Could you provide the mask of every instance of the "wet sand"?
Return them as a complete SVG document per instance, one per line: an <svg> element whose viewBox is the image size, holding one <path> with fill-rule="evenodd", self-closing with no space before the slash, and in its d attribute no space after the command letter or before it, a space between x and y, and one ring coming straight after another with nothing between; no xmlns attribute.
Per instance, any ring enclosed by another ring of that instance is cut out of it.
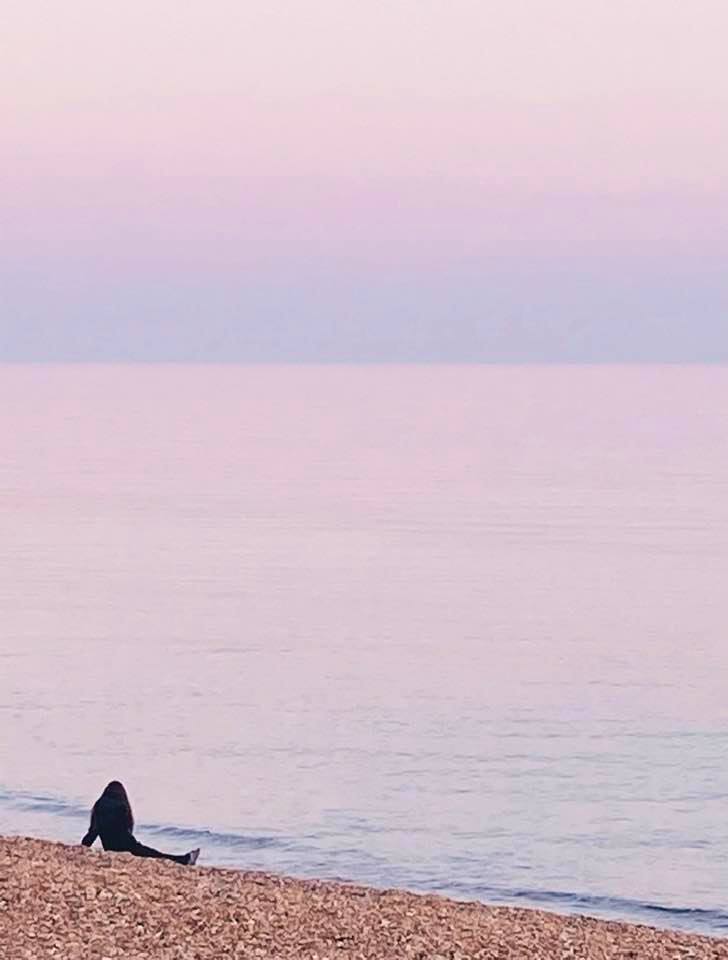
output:
<svg viewBox="0 0 728 960"><path fill-rule="evenodd" d="M728 941L588 918L560 916L536 910L499 908L401 892L202 867L191 868L22 838L0 839L0 955L3 960L94 960L104 958L131 960L222 960L226 958L293 958L350 960L410 958L414 960L488 960L558 958L660 960L728 958Z"/></svg>

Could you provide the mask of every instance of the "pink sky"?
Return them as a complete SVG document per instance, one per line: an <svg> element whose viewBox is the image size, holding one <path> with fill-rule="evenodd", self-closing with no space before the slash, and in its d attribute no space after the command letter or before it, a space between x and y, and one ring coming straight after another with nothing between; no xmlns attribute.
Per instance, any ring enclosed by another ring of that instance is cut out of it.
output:
<svg viewBox="0 0 728 960"><path fill-rule="evenodd" d="M721 262L728 252L728 5L722 0L413 0L186 0L133 0L112 6L90 0L7 0L0 16L3 44L0 74L1 253L15 270L50 264L56 276L81 271L134 279L164 267L215 277L259 264L271 269L314 260L362 265L360 270L443 267L502 257L527 266L545 258L661 260L669 273L676 264Z"/></svg>
<svg viewBox="0 0 728 960"><path fill-rule="evenodd" d="M642 0L638 3L621 0L392 0L364 3L329 0L218 0L214 2L147 0L107 6L86 0L58 4L51 0L12 0L4 5L2 74L3 150L6 172L131 174L409 176L467 177L540 189L551 184L588 188L723 187L728 161L728 68L725 56L728 8L722 0Z"/></svg>

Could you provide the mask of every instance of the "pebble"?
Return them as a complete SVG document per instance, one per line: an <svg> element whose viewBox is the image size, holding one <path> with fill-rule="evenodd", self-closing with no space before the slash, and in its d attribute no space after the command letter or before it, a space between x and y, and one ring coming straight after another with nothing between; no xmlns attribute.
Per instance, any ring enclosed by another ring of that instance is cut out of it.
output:
<svg viewBox="0 0 728 960"><path fill-rule="evenodd" d="M0 955L3 960L217 960L399 960L703 960L728 960L728 941L646 927L543 912L452 901L442 897L372 889L331 882L305 881L271 875L200 867L193 868L25 838L0 838Z"/></svg>

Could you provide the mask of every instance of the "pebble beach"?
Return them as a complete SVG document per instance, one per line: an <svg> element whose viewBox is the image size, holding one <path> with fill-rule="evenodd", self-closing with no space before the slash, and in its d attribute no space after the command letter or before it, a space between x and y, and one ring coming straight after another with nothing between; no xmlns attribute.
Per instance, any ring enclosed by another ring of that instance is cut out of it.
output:
<svg viewBox="0 0 728 960"><path fill-rule="evenodd" d="M716 960L728 957L728 941L576 916L562 916L535 910L495 907L391 890L384 891L338 883L299 880L278 876L201 867L191 868L25 838L0 838L0 954L4 960L111 960L221 960L226 957L313 960L392 960L409 957L418 960L549 960L559 958L659 960Z"/></svg>

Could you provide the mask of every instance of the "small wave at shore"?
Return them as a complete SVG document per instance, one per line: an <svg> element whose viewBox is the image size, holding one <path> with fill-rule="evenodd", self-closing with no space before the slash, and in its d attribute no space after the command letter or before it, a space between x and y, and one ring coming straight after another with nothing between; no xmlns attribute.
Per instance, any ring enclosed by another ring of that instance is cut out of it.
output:
<svg viewBox="0 0 728 960"><path fill-rule="evenodd" d="M723 936L728 929L728 912L716 909L681 907L651 903L634 899L563 891L553 891L533 889L512 889L482 885L459 884L455 881L448 885L448 894L457 898L478 899L486 902L514 906L538 907L554 911L598 916L612 919L646 923L651 925Z"/></svg>
<svg viewBox="0 0 728 960"><path fill-rule="evenodd" d="M168 839L176 844L203 847L207 852L205 865L257 869L261 868L261 857L255 858L254 851L271 851L265 868L294 875L363 883L377 887L396 887L422 893L432 892L463 900L472 900L499 905L540 908L554 912L588 915L724 937L728 932L728 912L720 909L673 906L620 897L559 890L516 888L459 881L441 873L421 873L415 878L393 863L377 862L356 849L322 850L316 843L316 837L293 837L245 834L204 828L144 823L138 826L143 835ZM37 815L39 819L62 817L86 824L89 808L62 798L19 791L0 789L0 808L24 814ZM249 851L256 862L246 863L245 851ZM13 822L5 815L5 832L15 832L6 828Z"/></svg>
<svg viewBox="0 0 728 960"><path fill-rule="evenodd" d="M270 836L253 836L193 827L170 826L151 823L139 823L138 828L146 834L182 841L190 841L229 848L241 847L250 849L283 848L288 846L285 840ZM84 821L88 819L90 809L60 798L17 791L8 791L0 790L0 805L28 813L51 814Z"/></svg>
<svg viewBox="0 0 728 960"><path fill-rule="evenodd" d="M88 808L76 805L60 798L34 794L20 791L14 791L0 790L0 805L21 811L51 813L66 817L80 818L87 817L89 812Z"/></svg>

